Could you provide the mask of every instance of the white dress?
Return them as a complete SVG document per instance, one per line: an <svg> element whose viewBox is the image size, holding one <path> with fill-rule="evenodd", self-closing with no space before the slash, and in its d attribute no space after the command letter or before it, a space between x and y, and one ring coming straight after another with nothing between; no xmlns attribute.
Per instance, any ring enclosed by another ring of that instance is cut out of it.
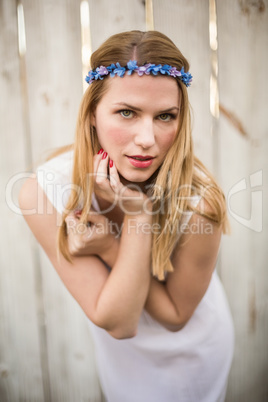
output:
<svg viewBox="0 0 268 402"><path fill-rule="evenodd" d="M142 312L139 322L137 334L134 338L122 340L116 340L105 331L89 321L91 331L95 346L96 359L100 382L107 402L224 402L228 377L233 355L234 343L233 324L227 300L221 283L215 270L210 283L205 294L191 318L182 330L175 332L170 332L150 316L146 311ZM71 175L73 159L73 152L69 151L45 163L37 169L38 182L46 193L49 199L58 211L62 212L70 191ZM94 207L99 208L94 198Z"/></svg>

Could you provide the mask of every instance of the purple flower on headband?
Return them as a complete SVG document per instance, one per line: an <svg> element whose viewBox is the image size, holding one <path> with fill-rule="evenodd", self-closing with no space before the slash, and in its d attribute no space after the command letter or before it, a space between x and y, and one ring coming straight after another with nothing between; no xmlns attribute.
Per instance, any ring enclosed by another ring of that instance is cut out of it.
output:
<svg viewBox="0 0 268 402"><path fill-rule="evenodd" d="M97 68L96 67L96 72L101 76L108 75L109 73L108 69L106 67L102 66L101 66Z"/></svg>
<svg viewBox="0 0 268 402"><path fill-rule="evenodd" d="M90 74L92 78L91 77L92 82L95 80L99 79L103 80L103 76L108 75L109 73L109 72L106 67L102 66L98 67L97 67L95 72L93 71L90 72L89 74Z"/></svg>
<svg viewBox="0 0 268 402"><path fill-rule="evenodd" d="M148 71L149 67L150 69L151 64L146 64L146 65L138 67L138 69L136 70L139 76L143 76L145 74L149 74Z"/></svg>
<svg viewBox="0 0 268 402"><path fill-rule="evenodd" d="M176 69L176 67L172 67L169 71L169 75L173 77L177 77L181 76L181 72Z"/></svg>

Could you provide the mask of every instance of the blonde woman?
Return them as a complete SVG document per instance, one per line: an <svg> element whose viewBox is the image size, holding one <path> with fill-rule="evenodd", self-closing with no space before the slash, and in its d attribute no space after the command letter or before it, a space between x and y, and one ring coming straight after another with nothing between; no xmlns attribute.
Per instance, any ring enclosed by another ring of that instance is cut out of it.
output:
<svg viewBox="0 0 268 402"><path fill-rule="evenodd" d="M221 236L228 228L224 195L209 172L193 154L189 111L188 92L192 79L187 61L171 40L159 32L130 31L112 36L92 55L90 71L86 79L89 85L81 103L74 145L59 152L37 170L37 175L25 183L20 194L20 205L23 212L36 208L42 202L44 214L25 215L25 219L68 289L87 315L95 343L100 382L107 401L113 402L188 401L209 402L224 401L227 381L233 353L233 325L225 295L215 269Z"/></svg>

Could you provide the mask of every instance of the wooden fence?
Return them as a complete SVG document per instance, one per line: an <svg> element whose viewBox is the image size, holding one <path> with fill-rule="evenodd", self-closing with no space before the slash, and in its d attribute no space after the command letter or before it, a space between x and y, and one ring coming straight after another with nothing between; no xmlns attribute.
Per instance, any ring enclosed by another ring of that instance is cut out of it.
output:
<svg viewBox="0 0 268 402"><path fill-rule="evenodd" d="M85 317L80 308L63 286L48 260L32 236L17 207L17 195L30 167L37 164L45 152L73 141L76 117L82 93L81 20L79 0L22 0L21 4L15 0L0 0L0 153L1 159L0 306L0 402L31 401L35 402L102 401L94 363L94 352ZM91 46L93 51L108 35L125 30L154 28L170 36L190 61L194 82L189 91L194 113L194 136L196 153L213 172L223 187L227 197L233 235L224 236L217 268L224 284L234 318L236 334L236 349L227 392L227 402L263 402L268 400L268 322L267 237L268 215L265 207L268 203L267 188L267 157L268 145L267 120L268 90L267 70L268 44L268 0L154 0L150 1L134 0L90 0L82 4L82 20L87 22L89 5ZM26 51L23 41L23 12L25 21ZM89 36L88 30L83 27L83 40Z"/></svg>

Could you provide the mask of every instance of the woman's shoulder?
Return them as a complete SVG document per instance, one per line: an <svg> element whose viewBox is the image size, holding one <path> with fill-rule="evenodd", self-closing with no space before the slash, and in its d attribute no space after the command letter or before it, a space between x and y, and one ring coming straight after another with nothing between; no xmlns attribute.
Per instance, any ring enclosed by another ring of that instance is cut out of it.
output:
<svg viewBox="0 0 268 402"><path fill-rule="evenodd" d="M37 167L36 172L36 179L38 184L42 189L51 203L56 208L58 212L62 213L70 194L72 187L72 180L73 158L73 150L69 150L53 157Z"/></svg>
<svg viewBox="0 0 268 402"><path fill-rule="evenodd" d="M50 158L38 166L36 170L36 174L41 176L45 175L47 180L51 181L65 177L70 177L70 172L72 171L74 152L73 150L68 150L68 151L60 153L55 156L50 157Z"/></svg>

